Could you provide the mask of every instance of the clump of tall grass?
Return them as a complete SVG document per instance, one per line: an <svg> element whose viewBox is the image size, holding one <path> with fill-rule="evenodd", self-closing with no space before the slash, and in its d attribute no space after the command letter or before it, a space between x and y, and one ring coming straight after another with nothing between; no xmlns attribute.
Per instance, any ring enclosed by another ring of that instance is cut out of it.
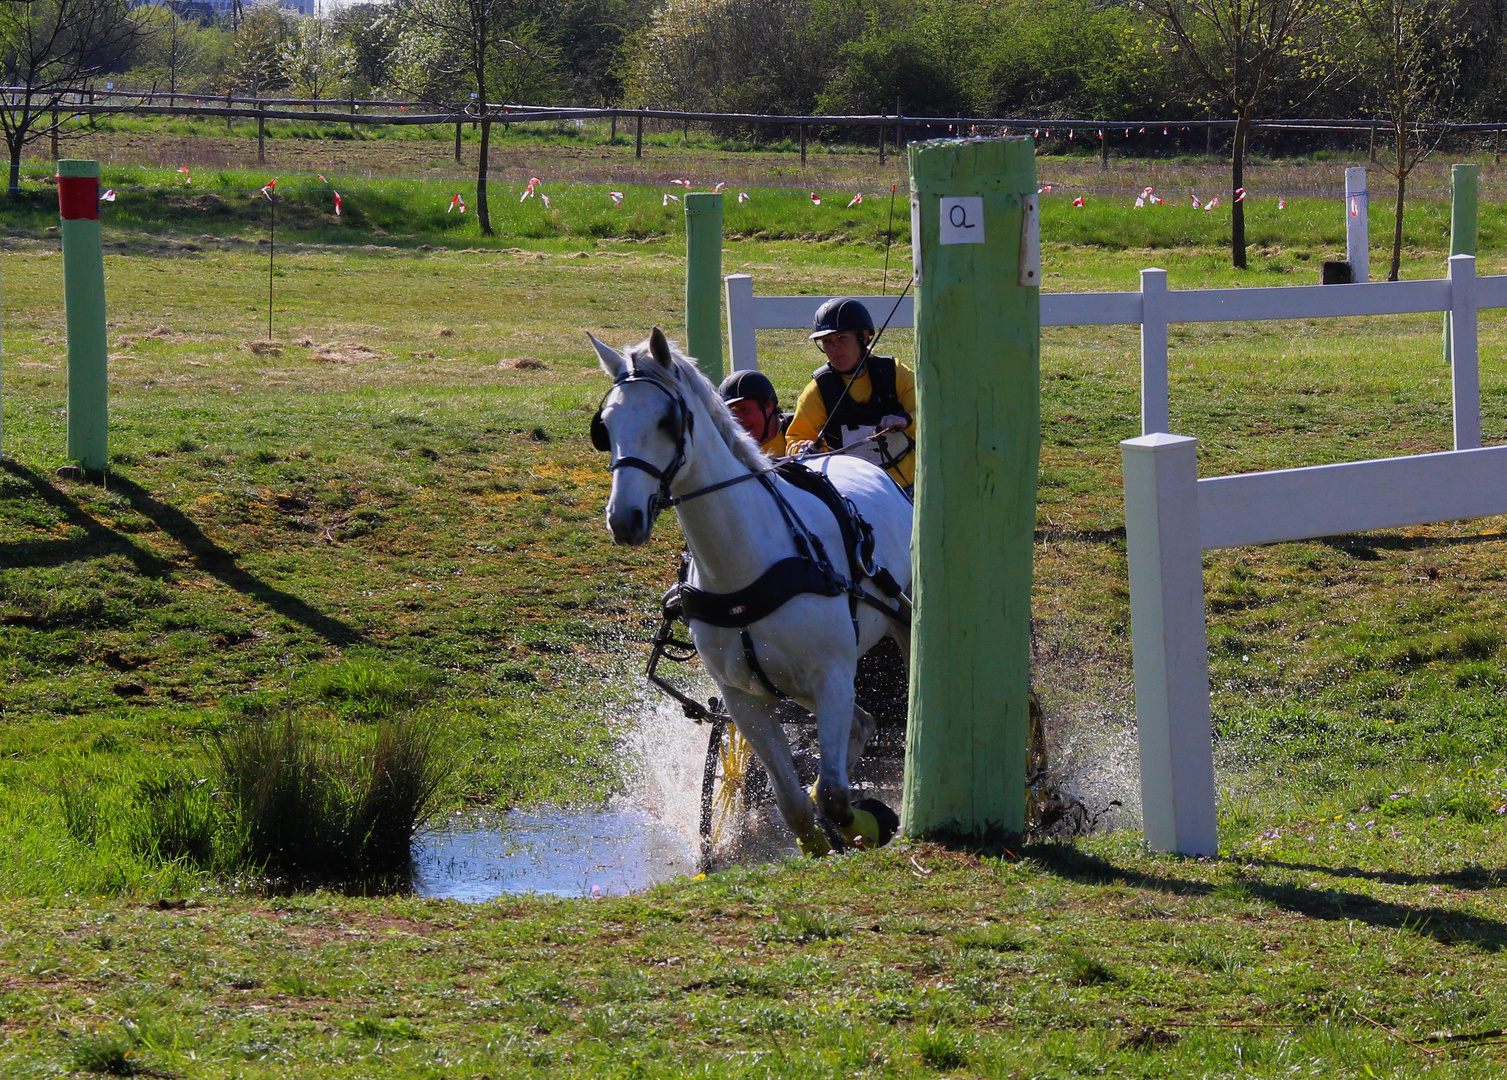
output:
<svg viewBox="0 0 1507 1080"><path fill-rule="evenodd" d="M400 876L407 871L413 835L438 808L442 792L455 764L444 745L441 729L431 720L406 716L388 717L364 728L337 732L289 714L280 719L248 723L218 737L213 745L221 790L244 861L275 877L298 881L373 881Z"/></svg>

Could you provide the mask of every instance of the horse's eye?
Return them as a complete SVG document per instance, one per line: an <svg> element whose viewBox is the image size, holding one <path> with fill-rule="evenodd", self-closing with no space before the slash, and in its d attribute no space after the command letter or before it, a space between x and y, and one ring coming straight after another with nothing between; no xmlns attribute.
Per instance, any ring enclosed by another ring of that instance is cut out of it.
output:
<svg viewBox="0 0 1507 1080"><path fill-rule="evenodd" d="M677 434L676 427L673 413L667 412L661 418L658 423L658 427L669 437L674 438Z"/></svg>

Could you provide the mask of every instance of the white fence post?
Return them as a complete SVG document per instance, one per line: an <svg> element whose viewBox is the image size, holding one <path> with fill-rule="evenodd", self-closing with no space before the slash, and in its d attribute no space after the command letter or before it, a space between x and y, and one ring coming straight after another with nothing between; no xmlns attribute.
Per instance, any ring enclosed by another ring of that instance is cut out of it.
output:
<svg viewBox="0 0 1507 1080"><path fill-rule="evenodd" d="M1345 201L1347 257L1352 273L1352 283L1363 283L1369 281L1369 245L1367 171L1364 167L1354 167L1345 169Z"/></svg>
<svg viewBox="0 0 1507 1080"><path fill-rule="evenodd" d="M732 274L725 277L725 295L728 317L729 353L732 370L756 370L758 366L755 323L753 312L754 299L752 277L747 274Z"/></svg>
<svg viewBox="0 0 1507 1080"><path fill-rule="evenodd" d="M1217 855L1217 824L1209 694L1195 438L1156 432L1122 442L1132 626L1135 700L1138 733L1144 834L1147 845L1154 850L1193 855Z"/></svg>
<svg viewBox="0 0 1507 1080"><path fill-rule="evenodd" d="M1480 448L1481 431L1477 337L1477 293L1475 273L1475 257L1471 255L1454 255L1449 258L1450 307L1449 324L1450 328L1455 450Z"/></svg>
<svg viewBox="0 0 1507 1080"><path fill-rule="evenodd" d="M1158 268L1148 268L1141 271L1141 408L1142 416L1141 431L1143 435L1166 431L1170 425L1169 413L1168 364L1168 335L1166 313L1167 272Z"/></svg>

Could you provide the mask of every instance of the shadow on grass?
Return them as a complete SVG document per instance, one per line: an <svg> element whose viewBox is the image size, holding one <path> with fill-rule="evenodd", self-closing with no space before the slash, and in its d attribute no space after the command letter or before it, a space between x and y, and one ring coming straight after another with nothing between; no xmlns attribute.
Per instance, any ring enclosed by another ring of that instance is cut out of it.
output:
<svg viewBox="0 0 1507 1080"><path fill-rule="evenodd" d="M1363 894L1291 884L1274 884L1245 878L1238 886L1252 897L1313 919L1358 921L1374 926L1409 931L1447 945L1465 943L1491 953L1507 948L1507 923L1444 907L1418 907L1385 901ZM1019 856L1066 880L1095 885L1119 884L1176 895L1195 897L1212 895L1219 886L1209 882L1189 881L1117 866L1110 861L1063 844L1041 844L1024 847ZM1348 870L1268 864L1276 867L1343 876L1354 876ZM1431 878L1418 876L1417 883L1427 883Z"/></svg>
<svg viewBox="0 0 1507 1080"><path fill-rule="evenodd" d="M1397 871L1370 871L1351 866L1341 867L1328 867L1315 864L1294 863L1265 859L1250 859L1248 865L1306 873L1324 874L1340 878L1350 878L1401 886L1428 885L1440 885L1466 890L1480 890L1507 887L1507 869L1491 869L1475 866L1465 867L1457 871L1431 874L1414 874Z"/></svg>
<svg viewBox="0 0 1507 1080"><path fill-rule="evenodd" d="M1363 561L1375 561L1382 558L1382 552L1406 552L1435 548L1446 548L1496 542L1507 542L1507 533L1487 533L1461 536L1385 536L1348 534L1328 537L1316 538L1313 542L1321 544L1338 552Z"/></svg>
<svg viewBox="0 0 1507 1080"><path fill-rule="evenodd" d="M134 509L179 544L191 557L195 566L234 590L311 631L333 645L365 644L367 640L364 634L340 620L324 614L299 597L273 587L237 564L235 556L212 542L186 514L120 474L109 474L109 489L124 495ZM0 563L7 565L57 565L102 554L118 554L128 559L144 577L162 578L171 575L173 565L92 517L77 502L42 475L14 461L5 460L0 467L31 485L38 498L60 511L70 524L84 532L84 539L0 544Z"/></svg>

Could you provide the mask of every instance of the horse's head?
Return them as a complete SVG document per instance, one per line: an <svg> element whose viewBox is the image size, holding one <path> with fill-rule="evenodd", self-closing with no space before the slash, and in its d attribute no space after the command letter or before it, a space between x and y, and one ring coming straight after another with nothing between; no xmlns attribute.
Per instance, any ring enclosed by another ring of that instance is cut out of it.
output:
<svg viewBox="0 0 1507 1080"><path fill-rule="evenodd" d="M616 544L639 545L647 542L659 512L668 504L671 483L684 465L689 451L695 416L678 381L672 348L662 331L656 326L648 339L623 356L590 335L603 369L614 380L591 424L591 437L597 449L611 454L612 486L606 509L607 524Z"/></svg>

